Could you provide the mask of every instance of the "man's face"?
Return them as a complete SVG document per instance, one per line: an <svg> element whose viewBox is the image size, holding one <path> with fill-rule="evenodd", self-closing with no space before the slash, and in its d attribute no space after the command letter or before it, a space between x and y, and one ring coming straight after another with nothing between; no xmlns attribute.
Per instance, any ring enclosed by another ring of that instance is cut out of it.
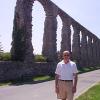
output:
<svg viewBox="0 0 100 100"><path fill-rule="evenodd" d="M63 59L68 60L69 60L70 56L70 54L68 53L64 53L63 55Z"/></svg>

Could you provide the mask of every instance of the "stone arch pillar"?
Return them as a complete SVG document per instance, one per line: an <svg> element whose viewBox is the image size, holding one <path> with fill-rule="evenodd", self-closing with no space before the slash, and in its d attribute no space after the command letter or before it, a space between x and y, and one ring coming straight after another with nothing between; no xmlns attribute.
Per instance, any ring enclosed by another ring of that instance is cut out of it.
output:
<svg viewBox="0 0 100 100"><path fill-rule="evenodd" d="M80 28L77 23L73 23L73 25L72 26L74 31L73 38L72 51L72 56L73 60L76 60L76 62L78 65L79 67L80 65L81 58L80 55L81 55L80 48Z"/></svg>
<svg viewBox="0 0 100 100"><path fill-rule="evenodd" d="M67 18L66 18L62 20L62 24L63 24L61 38L62 38L61 43L61 51L60 49L61 55L63 51L68 50L70 53L71 51L71 34L70 23L69 23Z"/></svg>
<svg viewBox="0 0 100 100"><path fill-rule="evenodd" d="M93 58L94 66L98 65L97 64L97 46L96 45L97 39L94 35L93 38Z"/></svg>
<svg viewBox="0 0 100 100"><path fill-rule="evenodd" d="M13 32L12 39L12 43L11 54L12 60L19 61L32 61L33 59L33 49L31 41L32 35L32 27L31 23L32 19L32 10L33 0L17 0L15 11L14 21Z"/></svg>
<svg viewBox="0 0 100 100"><path fill-rule="evenodd" d="M99 65L100 61L100 52L99 43L98 38L96 43L97 53L97 65Z"/></svg>
<svg viewBox="0 0 100 100"><path fill-rule="evenodd" d="M92 61L93 57L93 53L92 42L92 38L90 33L89 33L87 46L88 48L87 47L88 51L88 58L89 66L92 66L93 64L93 59Z"/></svg>
<svg viewBox="0 0 100 100"><path fill-rule="evenodd" d="M88 66L88 56L87 43L87 37L86 30L83 30L81 31L82 33L81 46L81 56L82 66L86 66L84 67Z"/></svg>
<svg viewBox="0 0 100 100"><path fill-rule="evenodd" d="M42 53L47 59L47 61L56 61L57 59L57 50L56 43L56 39L57 33L56 35L57 27L57 21L56 16L57 18L58 9L55 5L49 2L45 5L47 6L44 6L44 9L46 13L46 16L44 26L44 31L43 42Z"/></svg>
<svg viewBox="0 0 100 100"><path fill-rule="evenodd" d="M61 55L63 51L68 50L70 53L71 51L71 34L70 23L69 25L67 21L63 21L63 24L61 37L62 41L61 39L61 51L60 49Z"/></svg>
<svg viewBox="0 0 100 100"><path fill-rule="evenodd" d="M100 39L98 39L98 50L99 62L98 64L100 65Z"/></svg>

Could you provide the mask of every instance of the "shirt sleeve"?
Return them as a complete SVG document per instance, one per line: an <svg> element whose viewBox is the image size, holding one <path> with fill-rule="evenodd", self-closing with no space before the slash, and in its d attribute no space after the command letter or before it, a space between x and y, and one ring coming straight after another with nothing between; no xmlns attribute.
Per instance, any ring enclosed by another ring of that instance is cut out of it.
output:
<svg viewBox="0 0 100 100"><path fill-rule="evenodd" d="M78 73L78 70L76 64L74 62L73 66L74 70L73 68L73 73Z"/></svg>
<svg viewBox="0 0 100 100"><path fill-rule="evenodd" d="M60 75L60 64L58 62L55 73L56 74Z"/></svg>

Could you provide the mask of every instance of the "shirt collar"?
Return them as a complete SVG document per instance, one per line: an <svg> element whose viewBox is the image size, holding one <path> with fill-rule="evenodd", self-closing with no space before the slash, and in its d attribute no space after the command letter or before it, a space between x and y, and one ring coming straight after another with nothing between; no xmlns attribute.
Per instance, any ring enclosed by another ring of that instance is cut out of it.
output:
<svg viewBox="0 0 100 100"><path fill-rule="evenodd" d="M62 64L65 64L64 61L65 60L62 60ZM67 64L71 61L69 59L69 62Z"/></svg>

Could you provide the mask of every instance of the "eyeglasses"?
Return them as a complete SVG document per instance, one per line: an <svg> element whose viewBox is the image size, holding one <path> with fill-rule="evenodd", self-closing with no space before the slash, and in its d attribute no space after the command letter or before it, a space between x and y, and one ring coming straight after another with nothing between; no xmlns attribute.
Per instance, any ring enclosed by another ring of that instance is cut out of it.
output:
<svg viewBox="0 0 100 100"><path fill-rule="evenodd" d="M65 56L71 56L69 55L62 55Z"/></svg>

